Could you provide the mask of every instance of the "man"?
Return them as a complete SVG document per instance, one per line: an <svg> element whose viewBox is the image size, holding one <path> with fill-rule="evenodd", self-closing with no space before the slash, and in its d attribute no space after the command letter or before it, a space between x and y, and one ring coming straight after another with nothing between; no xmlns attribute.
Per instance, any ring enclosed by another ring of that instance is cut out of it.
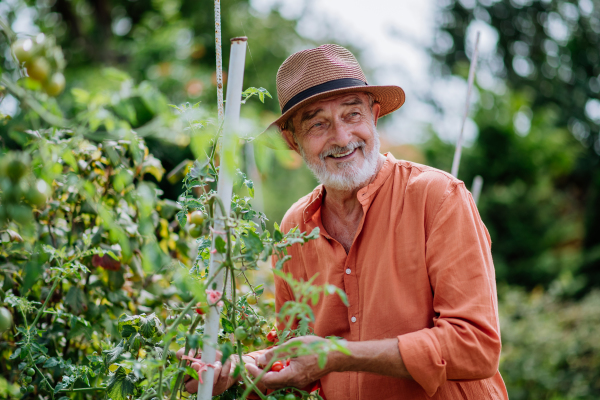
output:
<svg viewBox="0 0 600 400"><path fill-rule="evenodd" d="M317 48L295 53L284 62L277 75L277 88L282 114L274 123L291 149L299 153L321 183L314 191L294 204L286 214L281 225L284 232L296 226L303 232L320 227L320 237L304 245L290 247L291 260L284 265L284 271L292 273L295 279L307 279L318 273L315 284L330 283L344 289L350 304L348 308L335 296L327 296L313 308L316 319L314 330L318 337L335 336L345 337L351 356L331 352L324 370L319 368L315 357L294 357L288 367L279 372L266 372L261 382L266 388L301 387L318 380L328 400L357 399L508 399L498 367L501 346L494 272L490 247L490 237L464 184L447 173L425 166L395 159L391 154L381 155L376 125L379 118L399 108L404 103L404 92L398 86L369 86L355 57L348 50L336 45L324 45ZM229 375L232 367L230 361L216 369L215 392L221 392L233 383ZM272 349L248 360L247 370L256 377L272 356ZM276 309L294 297L283 280L276 278ZM326 339L306 337L293 340L305 341ZM193 390L197 382L187 382L188 389Z"/></svg>

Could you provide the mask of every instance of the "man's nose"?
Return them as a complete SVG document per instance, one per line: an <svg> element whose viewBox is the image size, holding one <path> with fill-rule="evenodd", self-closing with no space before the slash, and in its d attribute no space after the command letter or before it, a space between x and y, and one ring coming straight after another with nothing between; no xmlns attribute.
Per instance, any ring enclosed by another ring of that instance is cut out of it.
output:
<svg viewBox="0 0 600 400"><path fill-rule="evenodd" d="M344 122L339 120L334 120L331 126L331 136L330 140L331 144L341 147L345 147L351 142L353 135L350 128Z"/></svg>

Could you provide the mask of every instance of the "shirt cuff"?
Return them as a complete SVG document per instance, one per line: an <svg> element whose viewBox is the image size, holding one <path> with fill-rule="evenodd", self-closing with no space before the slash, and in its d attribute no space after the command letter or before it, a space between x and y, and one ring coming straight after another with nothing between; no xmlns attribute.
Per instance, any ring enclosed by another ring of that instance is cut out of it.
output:
<svg viewBox="0 0 600 400"><path fill-rule="evenodd" d="M403 361L408 371L413 378L425 391L428 396L432 397L440 386L446 382L446 363L443 359L440 344L434 333L429 329L424 329L419 331L409 333L404 335L398 336L398 344L400 353Z"/></svg>

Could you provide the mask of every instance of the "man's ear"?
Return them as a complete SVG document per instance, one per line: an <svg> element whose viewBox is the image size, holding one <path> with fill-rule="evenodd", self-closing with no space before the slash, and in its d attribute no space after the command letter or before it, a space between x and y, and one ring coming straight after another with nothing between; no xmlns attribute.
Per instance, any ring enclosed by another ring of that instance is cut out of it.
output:
<svg viewBox="0 0 600 400"><path fill-rule="evenodd" d="M374 103L372 109L373 119L374 121L374 125L377 126L378 119L381 111L381 107L379 103Z"/></svg>
<svg viewBox="0 0 600 400"><path fill-rule="evenodd" d="M296 141L292 132L288 130L282 130L281 133L284 139L290 148L299 154L300 154L299 147Z"/></svg>

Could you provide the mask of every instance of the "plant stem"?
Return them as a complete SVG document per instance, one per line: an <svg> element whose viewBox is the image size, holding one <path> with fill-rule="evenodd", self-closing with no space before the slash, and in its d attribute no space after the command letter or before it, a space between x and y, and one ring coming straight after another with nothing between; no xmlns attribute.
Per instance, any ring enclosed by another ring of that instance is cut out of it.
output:
<svg viewBox="0 0 600 400"><path fill-rule="evenodd" d="M157 395L158 399L162 400L162 389L163 391L162 382L164 366L166 362L170 345L174 336L175 336L178 326L183 319L184 315L188 312L197 301L194 297L186 306L165 334L165 340L166 342L163 348L163 352L161 362L159 369L158 393Z"/></svg>
<svg viewBox="0 0 600 400"><path fill-rule="evenodd" d="M105 391L108 389L105 387L91 387L87 388L82 388L68 389L64 389L60 390L61 394L63 392L84 392L101 391Z"/></svg>
<svg viewBox="0 0 600 400"><path fill-rule="evenodd" d="M30 326L28 327L28 331L32 326L34 328L46 307L51 297L59 283L61 279L58 276L55 280L54 283L49 292L44 303L43 304L41 308L38 312L34 320Z"/></svg>
<svg viewBox="0 0 600 400"><path fill-rule="evenodd" d="M171 394L171 400L175 400L177 393L182 382L183 375L183 371L179 371L177 375L175 384L173 390ZM190 327L188 331L189 334L192 334L195 330L202 318L199 314L193 322ZM186 337L186 342L183 355L187 355L190 350L189 341ZM183 366L184 360L182 359L179 364L179 368Z"/></svg>

